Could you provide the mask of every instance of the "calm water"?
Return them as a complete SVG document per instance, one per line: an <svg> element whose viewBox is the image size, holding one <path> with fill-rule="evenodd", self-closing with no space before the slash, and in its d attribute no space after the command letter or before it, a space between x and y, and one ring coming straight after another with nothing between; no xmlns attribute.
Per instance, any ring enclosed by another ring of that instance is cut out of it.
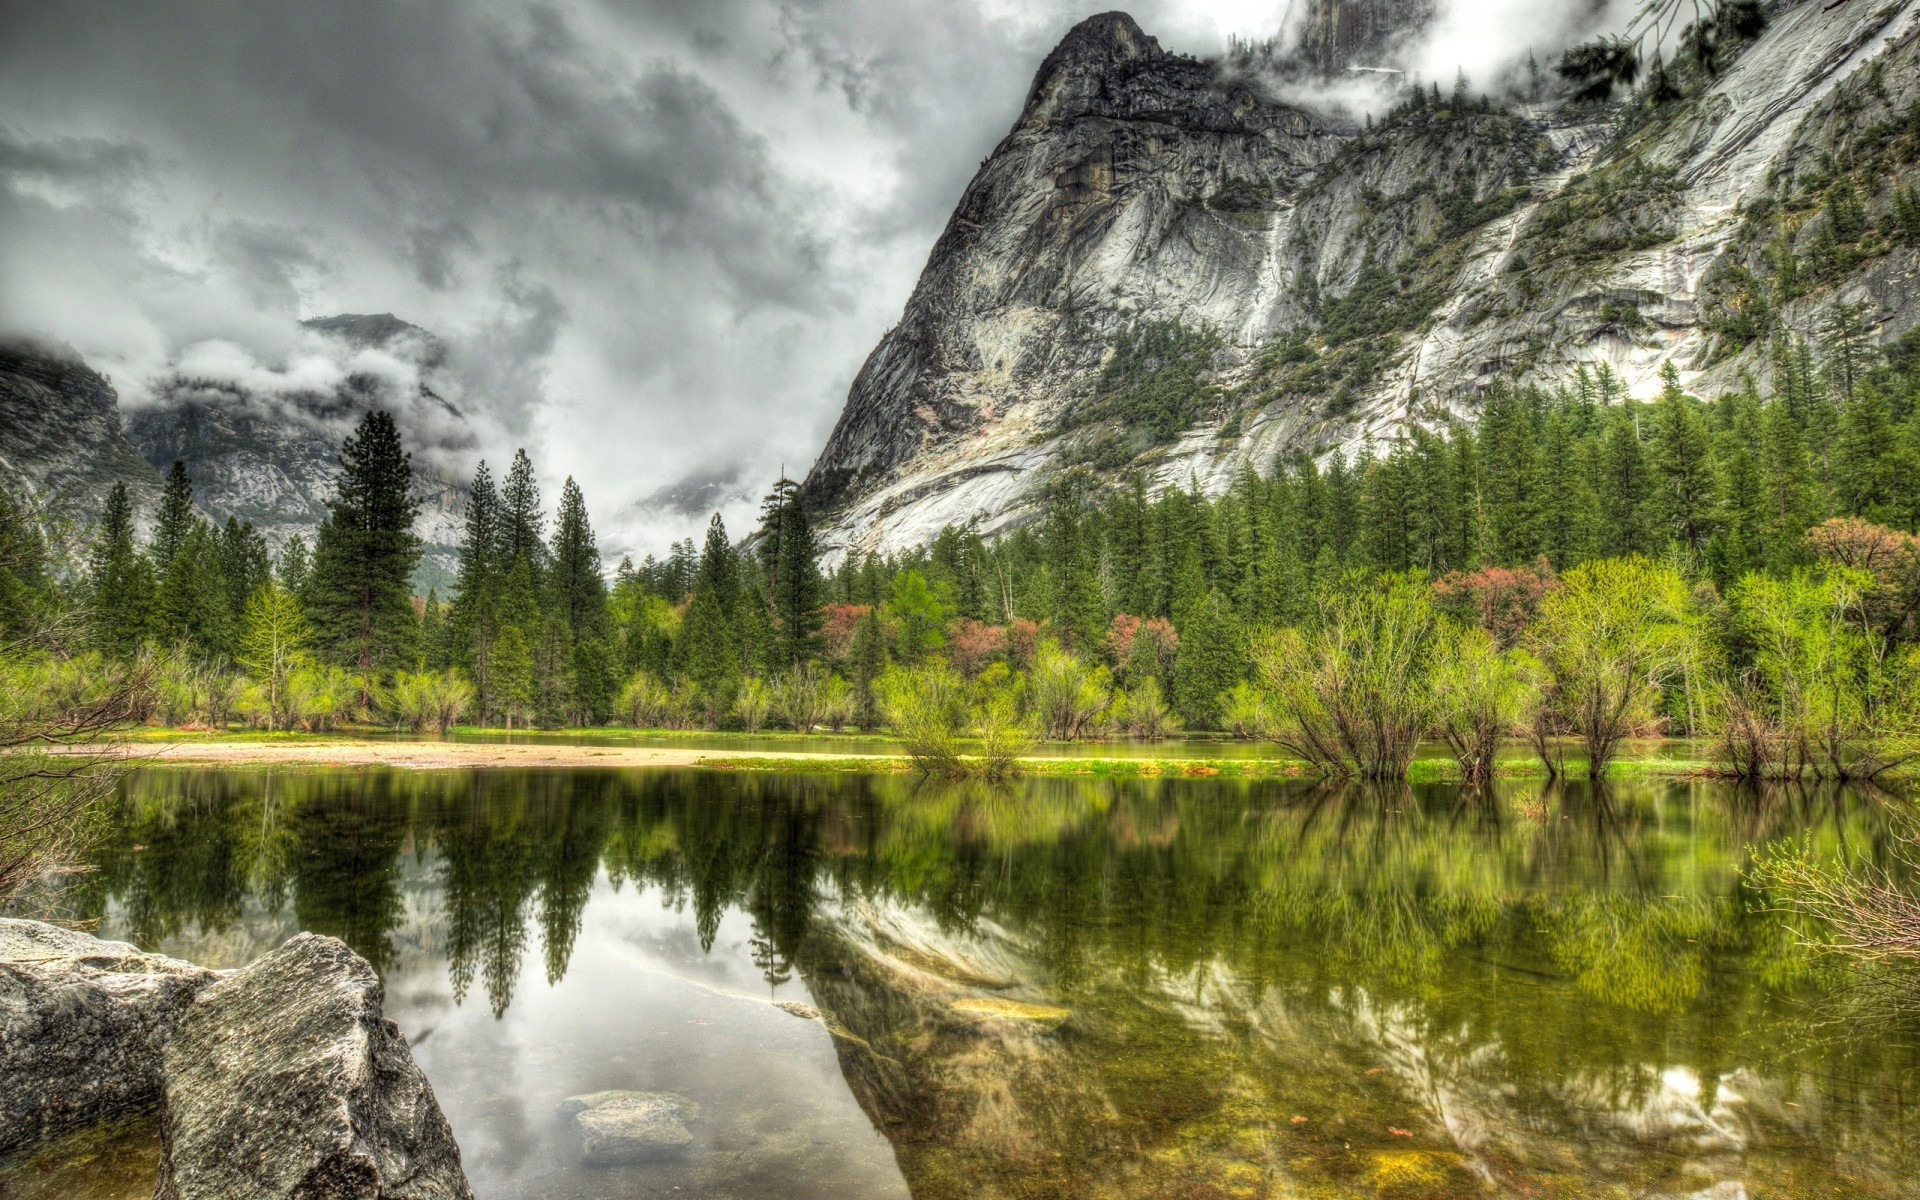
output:
<svg viewBox="0 0 1920 1200"><path fill-rule="evenodd" d="M1747 793L1701 784L1633 784L1603 792L1513 784L1486 798L1448 786L1334 790L1293 782L1033 780L1007 788L928 786L908 779L646 772L436 773L161 770L131 780L108 845L63 896L71 915L100 917L102 934L217 966L240 965L301 928L342 936L385 974L389 1008L434 1084L481 1200L542 1197L1700 1197L1920 1197L1920 1059L1902 1028L1843 1025L1785 929L1739 881L1748 846L1806 833L1819 851L1885 862L1895 837L1881 801L1851 794ZM683 1158L649 1166L589 1167L563 1098L604 1088L675 1092L702 1106ZM153 1132L138 1124L49 1151L0 1179L7 1197L144 1197L152 1185ZM772 1001L812 1004L822 1019L791 1015Z"/></svg>

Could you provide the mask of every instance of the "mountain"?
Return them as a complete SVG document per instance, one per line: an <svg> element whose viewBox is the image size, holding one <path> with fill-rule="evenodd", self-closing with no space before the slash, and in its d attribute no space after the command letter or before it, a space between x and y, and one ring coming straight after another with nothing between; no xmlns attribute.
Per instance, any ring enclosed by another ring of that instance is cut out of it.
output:
<svg viewBox="0 0 1920 1200"><path fill-rule="evenodd" d="M445 585L455 563L465 508L464 470L476 442L462 413L433 389L446 360L445 346L430 333L388 314L348 314L303 322L345 368L337 385L265 394L235 379L173 374L151 382L149 400L124 409L112 385L69 348L22 342L0 347L0 481L15 491L33 494L56 522L79 533L114 483L128 483L145 518L154 512L164 470L182 459L195 483L196 506L217 523L234 516L255 523L275 549L295 533L312 543L335 480L340 443L370 406L392 411L414 456L415 486L423 508L417 528L426 546L416 585Z"/></svg>
<svg viewBox="0 0 1920 1200"><path fill-rule="evenodd" d="M1208 63L1166 52L1125 13L1106 13L1079 24L1041 64L1021 116L966 189L897 324L871 353L805 486L829 544L871 551L917 546L948 524L974 523L988 535L1032 518L1043 483L1063 467L1219 491L1237 471L1295 452L1325 454L1471 416L1497 379L1563 383L1580 365L1605 366L1638 395L1650 394L1669 363L1692 390L1710 397L1751 375L1766 386L1774 334L1821 334L1842 314L1882 340L1902 335L1920 316L1920 0L1775 4L1767 30L1715 79L1689 79L1682 100L1601 107L1422 93L1361 129L1287 101L1256 53ZM1315 0L1300 43L1328 69L1362 48L1389 47L1431 10L1418 2Z"/></svg>
<svg viewBox="0 0 1920 1200"><path fill-rule="evenodd" d="M176 459L184 460L195 484L197 504L218 520L233 516L255 523L275 547L297 533L311 544L333 490L340 444L371 406L392 411L413 454L416 494L423 506L416 528L426 545L417 585L445 586L455 565L465 506L464 480L450 465L475 444L461 412L432 389L432 381L445 362L445 348L435 336L390 314L347 314L304 321L303 326L337 343L341 351L382 351L405 369L396 374L350 370L335 388L264 395L232 380L173 376L156 385L154 400L127 414L127 438L147 461L163 469Z"/></svg>
<svg viewBox="0 0 1920 1200"><path fill-rule="evenodd" d="M126 483L148 507L159 496L161 477L125 437L116 393L107 379L87 366L70 347L21 341L0 346L0 484L16 495L32 494L57 522L82 519L116 483Z"/></svg>

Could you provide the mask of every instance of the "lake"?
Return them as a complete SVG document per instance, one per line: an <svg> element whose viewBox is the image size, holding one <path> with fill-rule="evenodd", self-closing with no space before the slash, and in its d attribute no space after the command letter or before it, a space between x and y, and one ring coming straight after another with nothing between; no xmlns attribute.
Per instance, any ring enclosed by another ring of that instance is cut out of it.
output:
<svg viewBox="0 0 1920 1200"><path fill-rule="evenodd" d="M674 772L159 771L131 777L91 872L68 878L57 899L66 916L98 918L99 934L218 967L241 965L302 928L342 937L383 973L388 1008L435 1087L480 1200L582 1197L1698 1197L1920 1197L1920 1056L1903 1024L1864 1025L1740 874L1754 845L1804 835L1818 853L1888 864L1900 833L1883 800L1853 792L1638 780L1603 788L1510 781L1485 794L1450 785L1337 788L1299 781L1031 779L996 788L881 777ZM156 1153L152 1122L137 1121L56 1147L0 1171L0 1196L146 1197ZM662 1164L589 1166L566 1097L608 1089L675 1093L699 1105L685 1153Z"/></svg>

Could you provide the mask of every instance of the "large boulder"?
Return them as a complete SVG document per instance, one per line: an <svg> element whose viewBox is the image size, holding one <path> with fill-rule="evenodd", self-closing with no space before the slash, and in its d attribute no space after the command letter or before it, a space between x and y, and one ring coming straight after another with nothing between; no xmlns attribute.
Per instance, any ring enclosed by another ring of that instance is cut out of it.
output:
<svg viewBox="0 0 1920 1200"><path fill-rule="evenodd" d="M163 1052L184 1009L219 975L198 966L35 921L0 919L0 1154L83 1127L116 1114L157 1106L161 1100Z"/></svg>
<svg viewBox="0 0 1920 1200"><path fill-rule="evenodd" d="M154 1200L472 1200L457 1146L428 1082L416 1065L397 1027L382 1017L383 988L371 966L337 939L304 933L204 991L182 1017L167 1052L162 1162Z"/></svg>

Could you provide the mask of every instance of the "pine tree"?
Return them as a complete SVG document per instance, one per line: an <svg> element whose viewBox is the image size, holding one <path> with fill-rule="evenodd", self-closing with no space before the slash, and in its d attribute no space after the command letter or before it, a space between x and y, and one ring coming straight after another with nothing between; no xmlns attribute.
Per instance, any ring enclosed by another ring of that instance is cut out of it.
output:
<svg viewBox="0 0 1920 1200"><path fill-rule="evenodd" d="M219 537L206 521L195 518L166 568L156 592L154 606L154 632L162 644L182 647L204 660L218 660L231 654L235 625L219 550Z"/></svg>
<svg viewBox="0 0 1920 1200"><path fill-rule="evenodd" d="M533 654L525 634L517 625L507 624L500 629L493 645L491 656L494 712L503 719L508 729L512 729L516 721L525 725L532 715L536 699Z"/></svg>
<svg viewBox="0 0 1920 1200"><path fill-rule="evenodd" d="M768 579L769 601L776 634L770 655L784 667L795 667L818 654L823 600L817 546L805 513L798 483L783 476L763 503L762 558ZM950 562L959 555L949 550L950 571L966 564Z"/></svg>
<svg viewBox="0 0 1920 1200"><path fill-rule="evenodd" d="M681 672L698 685L713 712L723 712L730 706L740 673L740 659L732 624L722 606L716 586L708 582L697 586L684 618L675 653Z"/></svg>
<svg viewBox="0 0 1920 1200"><path fill-rule="evenodd" d="M404 449L390 413L372 409L342 445L336 495L319 530L314 556L310 617L314 625L316 643L331 660L369 674L384 673L414 663L417 624L411 602L410 576L420 558L420 544L412 529L418 506L412 495L410 456Z"/></svg>
<svg viewBox="0 0 1920 1200"><path fill-rule="evenodd" d="M485 715L497 711L492 692L491 654L498 629L497 604L505 573L501 546L499 500L491 474L484 460L478 464L469 491L457 566L454 596L448 618L447 638L451 660L468 671L475 684L477 709Z"/></svg>
<svg viewBox="0 0 1920 1200"><path fill-rule="evenodd" d="M530 461L523 448L516 451L500 497L499 520L500 554L507 564L524 557L538 571L543 565L541 559L544 549L542 538L543 519L539 492Z"/></svg>
<svg viewBox="0 0 1920 1200"><path fill-rule="evenodd" d="M192 484L183 461L176 458L172 464L165 482L150 549L156 574L163 574L181 548L194 523Z"/></svg>
<svg viewBox="0 0 1920 1200"><path fill-rule="evenodd" d="M1525 400L1512 389L1504 386L1492 392L1482 416L1479 433L1481 492L1490 561L1504 565L1530 562L1541 550L1542 483L1536 430Z"/></svg>
<svg viewBox="0 0 1920 1200"><path fill-rule="evenodd" d="M1763 410L1760 461L1765 490L1760 537L1765 568L1783 575L1804 560L1804 534L1817 520L1815 487L1806 447L1789 405L1778 397Z"/></svg>
<svg viewBox="0 0 1920 1200"><path fill-rule="evenodd" d="M154 581L151 567L139 553L135 544L133 502L125 483L119 483L110 491L90 559L87 584L89 626L95 646L110 657L129 660L138 652L146 634L152 602Z"/></svg>
<svg viewBox="0 0 1920 1200"><path fill-rule="evenodd" d="M610 669L613 650L608 596L594 534L581 491L570 476L563 486L551 549L550 593L552 613L563 626L571 660L573 715L580 724L602 724L610 717L614 678Z"/></svg>
<svg viewBox="0 0 1920 1200"><path fill-rule="evenodd" d="M220 535L219 550L223 574L226 580L229 605L237 623L242 620L253 593L272 577L271 559L264 539L250 522L242 522L230 516Z"/></svg>
<svg viewBox="0 0 1920 1200"><path fill-rule="evenodd" d="M39 634L52 613L56 598L49 570L46 540L29 512L4 489L0 487L0 649Z"/></svg>
<svg viewBox="0 0 1920 1200"><path fill-rule="evenodd" d="M1602 438L1596 465L1596 491L1599 503L1600 552L1610 557L1649 553L1654 549L1651 531L1653 492L1651 472L1638 428L1639 405L1631 403L1615 412Z"/></svg>
<svg viewBox="0 0 1920 1200"><path fill-rule="evenodd" d="M1179 629L1179 643L1175 660L1173 697L1176 708L1191 729L1219 729L1221 696L1243 678L1246 665L1246 650L1240 625L1228 602L1218 591L1211 592L1191 607Z"/></svg>
<svg viewBox="0 0 1920 1200"><path fill-rule="evenodd" d="M282 587L291 593L304 604L311 573L311 556L304 538L297 533L289 536L274 559L274 571L276 579Z"/></svg>
<svg viewBox="0 0 1920 1200"><path fill-rule="evenodd" d="M691 583L692 593L697 596L703 589L712 596L723 616L731 621L738 605L740 588L738 562L720 514L716 512L711 517Z"/></svg>
<svg viewBox="0 0 1920 1200"><path fill-rule="evenodd" d="M878 726L877 704L874 692L874 683L887 666L886 638L877 607L870 606L857 623L850 653L852 668L856 715L855 720L862 730L870 732Z"/></svg>
<svg viewBox="0 0 1920 1200"><path fill-rule="evenodd" d="M421 662L428 671L445 671L454 665L449 642L446 606L439 598L437 588L430 587L421 610L419 644Z"/></svg>
<svg viewBox="0 0 1920 1200"><path fill-rule="evenodd" d="M1862 383L1844 405L1841 417L1839 437L1832 461L1830 485L1835 510L1883 525L1892 518L1900 485L1898 474L1900 465L1896 433L1890 405L1883 391L1872 383Z"/></svg>
<svg viewBox="0 0 1920 1200"><path fill-rule="evenodd" d="M1715 485L1709 436L1704 422L1678 386L1677 376L1670 362L1666 368L1666 385L1653 410L1653 441L1651 457L1656 479L1655 507L1662 530L1698 561L1712 532Z"/></svg>

